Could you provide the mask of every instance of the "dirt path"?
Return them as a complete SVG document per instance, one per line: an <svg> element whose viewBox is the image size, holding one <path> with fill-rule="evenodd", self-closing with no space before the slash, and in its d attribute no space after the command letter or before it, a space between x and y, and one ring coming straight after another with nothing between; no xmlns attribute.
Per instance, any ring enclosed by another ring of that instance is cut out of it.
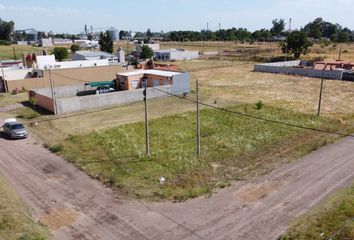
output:
<svg viewBox="0 0 354 240"><path fill-rule="evenodd" d="M291 219L303 213L337 189L347 185L354 179L354 140L347 139L343 142L326 147L307 156L297 163L286 165L267 175L253 180L247 183L236 183L231 187L222 191L209 198L198 198L181 204L165 203L148 203L123 200L111 191L72 166L59 157L50 153L35 143L33 139L10 141L0 134L0 172L4 174L22 198L30 208L34 218L49 226L56 239L135 239L191 239L274 239L282 233Z"/></svg>

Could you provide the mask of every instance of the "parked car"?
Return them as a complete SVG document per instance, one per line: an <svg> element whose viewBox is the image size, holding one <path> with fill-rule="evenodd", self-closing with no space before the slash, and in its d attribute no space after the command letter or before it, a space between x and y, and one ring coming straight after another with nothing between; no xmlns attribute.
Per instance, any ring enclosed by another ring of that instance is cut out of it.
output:
<svg viewBox="0 0 354 240"><path fill-rule="evenodd" d="M96 91L96 93L100 94L113 92L116 90L113 88L111 88L107 86L101 86L103 87L98 87Z"/></svg>
<svg viewBox="0 0 354 240"><path fill-rule="evenodd" d="M28 137L28 133L24 126L20 123L17 122L16 119L7 119L4 124L3 127L4 132L12 139L21 139L26 138Z"/></svg>

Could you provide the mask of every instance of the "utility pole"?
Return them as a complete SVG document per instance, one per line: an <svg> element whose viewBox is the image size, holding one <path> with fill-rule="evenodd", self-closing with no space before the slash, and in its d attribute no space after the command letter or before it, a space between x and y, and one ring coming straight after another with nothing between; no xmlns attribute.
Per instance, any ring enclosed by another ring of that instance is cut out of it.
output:
<svg viewBox="0 0 354 240"><path fill-rule="evenodd" d="M144 96L145 112L145 125L146 149L146 153L147 157L150 157L150 151L149 136L148 119L148 114L147 97L147 79L144 79L144 93L143 91Z"/></svg>
<svg viewBox="0 0 354 240"><path fill-rule="evenodd" d="M15 47L13 47L14 60L17 60L17 57Z"/></svg>
<svg viewBox="0 0 354 240"><path fill-rule="evenodd" d="M196 104L197 110L197 157L199 158L201 154L200 147L200 117L199 100L199 84L197 79L196 82L196 102L197 106Z"/></svg>
<svg viewBox="0 0 354 240"><path fill-rule="evenodd" d="M2 83L4 84L3 89L7 92L5 80L4 72L3 68L3 64L1 60L0 60L2 75Z"/></svg>
<svg viewBox="0 0 354 240"><path fill-rule="evenodd" d="M324 75L327 64L326 63L322 71L321 85L320 89L320 93L318 106L318 110L317 114L318 118L320 116L321 108L322 96L323 92L324 80Z"/></svg>
<svg viewBox="0 0 354 240"><path fill-rule="evenodd" d="M339 52L338 61L341 61L342 49L342 44L340 44Z"/></svg>
<svg viewBox="0 0 354 240"><path fill-rule="evenodd" d="M56 99L54 91L54 84L52 80L51 67L50 65L49 68L49 76L50 82L51 92L53 103L54 112L55 116L57 114L57 110Z"/></svg>
<svg viewBox="0 0 354 240"><path fill-rule="evenodd" d="M223 41L222 40L221 33L221 23L219 23L219 34L220 38L219 41ZM221 61L221 45L220 44L222 43L219 42L219 61Z"/></svg>

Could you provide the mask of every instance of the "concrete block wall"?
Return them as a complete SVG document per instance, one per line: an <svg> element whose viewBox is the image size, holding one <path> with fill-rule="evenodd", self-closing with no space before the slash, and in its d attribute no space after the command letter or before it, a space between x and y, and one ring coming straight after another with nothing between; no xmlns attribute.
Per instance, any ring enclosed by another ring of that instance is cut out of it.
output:
<svg viewBox="0 0 354 240"><path fill-rule="evenodd" d="M257 63L254 67L254 71L258 72L273 73L281 74L294 75L310 77L317 78L321 78L322 76L322 71L320 70L316 70L309 68L297 68L294 66L299 66L300 62L301 61L288 61L290 62L280 63L258 64ZM325 71L324 74L324 79L342 80L343 76L343 71Z"/></svg>
<svg viewBox="0 0 354 240"><path fill-rule="evenodd" d="M135 102L142 101L144 97L143 94L144 89L139 89L132 91L125 91L108 93L104 94L84 96L80 97L74 97L62 99L57 99L57 113L60 114L99 108L108 107L116 105L121 105ZM152 88L148 88L147 93L148 99L152 99L169 95L163 92L171 93L171 85ZM160 91L156 90L155 88L162 90Z"/></svg>

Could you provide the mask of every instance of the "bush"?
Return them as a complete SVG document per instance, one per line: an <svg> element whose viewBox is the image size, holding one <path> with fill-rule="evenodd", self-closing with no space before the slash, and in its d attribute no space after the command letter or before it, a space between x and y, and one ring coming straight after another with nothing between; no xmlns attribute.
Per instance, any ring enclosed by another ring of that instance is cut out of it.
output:
<svg viewBox="0 0 354 240"><path fill-rule="evenodd" d="M55 56L55 58L59 61L61 61L67 58L68 56L68 52L67 48L63 47L55 47L52 52Z"/></svg>
<svg viewBox="0 0 354 240"><path fill-rule="evenodd" d="M74 53L82 49L81 48L78 44L73 44L70 49L71 49L71 52Z"/></svg>
<svg viewBox="0 0 354 240"><path fill-rule="evenodd" d="M264 104L260 99L256 104L256 108L257 110L261 110L263 108Z"/></svg>
<svg viewBox="0 0 354 240"><path fill-rule="evenodd" d="M142 50L140 56L141 59L149 59L154 56L154 52L149 46L145 45L142 48Z"/></svg>
<svg viewBox="0 0 354 240"><path fill-rule="evenodd" d="M60 144L55 144L48 147L48 148L51 152L56 153L60 152L63 148L64 147Z"/></svg>

